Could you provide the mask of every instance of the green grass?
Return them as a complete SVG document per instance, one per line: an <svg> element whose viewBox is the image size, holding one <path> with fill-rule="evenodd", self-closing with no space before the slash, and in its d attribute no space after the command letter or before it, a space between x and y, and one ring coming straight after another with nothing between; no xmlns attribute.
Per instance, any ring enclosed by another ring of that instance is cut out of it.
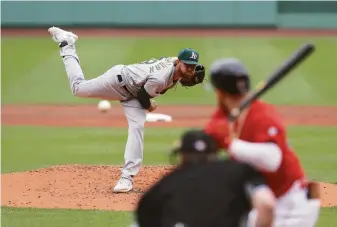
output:
<svg viewBox="0 0 337 227"><path fill-rule="evenodd" d="M334 59L337 59L337 52L332 50L337 49L337 40L330 38L227 38L188 37L162 38L135 38L131 37L115 38L82 38L78 41L77 48L86 78L91 79L103 73L115 64L128 64L141 61L152 57L175 56L181 47L195 47L200 53L200 60L208 69L213 60L222 57L238 57L244 62L251 73L253 85L268 75L299 46L304 42L309 41L314 43L317 47L316 53L312 56L264 98L276 104L298 104L337 105L337 90L335 89L337 68ZM72 96L67 77L56 44L49 38L15 38L3 37L2 42L2 100L3 104L12 103L93 103L97 100L76 98ZM211 104L215 103L213 91L207 91L202 85L187 90L181 87L158 98L158 103L175 104Z"/></svg>
<svg viewBox="0 0 337 227"><path fill-rule="evenodd" d="M82 164L122 164L124 149L127 137L127 129L121 128L60 128L38 127L22 127L2 126L2 172L9 172L40 168L54 165L71 163ZM156 164L165 163L167 158L166 156L167 152L166 148L171 146L173 141L180 136L182 129L172 130L168 131L164 129L145 129L145 164Z"/></svg>
<svg viewBox="0 0 337 227"><path fill-rule="evenodd" d="M127 136L127 129L121 128L70 128L26 127L2 126L2 172L9 172L20 171L39 168L53 165L73 163L80 164L122 164L125 144ZM294 148L298 154L306 170L310 177L331 182L336 182L337 171L336 167L337 157L335 150L337 146L337 141L335 137L337 134L337 127L328 128L310 127L289 127L290 143ZM185 129L169 129L147 128L145 131L145 143L144 164L168 164L168 151L173 142L178 138Z"/></svg>
<svg viewBox="0 0 337 227"><path fill-rule="evenodd" d="M109 227L129 227L133 220L133 213L129 212L90 211L86 210L63 210L54 209L56 210L40 209L7 208L2 207L2 215L1 226L6 227L61 227L67 226L76 227L92 226ZM335 223L337 223L337 208L323 208L320 213L319 223L315 227L335 227Z"/></svg>
<svg viewBox="0 0 337 227"><path fill-rule="evenodd" d="M332 207L334 208L323 208L320 213L319 221L317 225L317 227L332 227L336 226L337 220L337 207Z"/></svg>
<svg viewBox="0 0 337 227"><path fill-rule="evenodd" d="M75 227L91 226L108 227L125 227L130 225L132 221L132 213L128 212L111 212L107 211L85 210L49 209L40 209L18 208L7 208L2 207L2 218L1 227L6 227L64 227L68 226Z"/></svg>
<svg viewBox="0 0 337 227"><path fill-rule="evenodd" d="M337 182L337 154L335 151L335 147L337 147L337 142L336 138L337 132L337 127L326 128L312 127L289 127L289 142L299 156L305 170L308 175L311 179L334 183Z"/></svg>

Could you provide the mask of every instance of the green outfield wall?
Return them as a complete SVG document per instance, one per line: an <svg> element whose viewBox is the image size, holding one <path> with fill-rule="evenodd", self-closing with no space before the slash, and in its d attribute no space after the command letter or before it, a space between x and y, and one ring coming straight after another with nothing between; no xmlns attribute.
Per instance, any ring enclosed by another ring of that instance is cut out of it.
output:
<svg viewBox="0 0 337 227"><path fill-rule="evenodd" d="M258 2L248 1L216 1L212 2L208 1L201 2L181 1L150 1L146 2L134 1L136 2L124 1L119 2L113 1L105 1L101 2L97 1L72 1L67 2L63 1L57 1L53 2L49 1L1 1L1 22L3 27L21 27L30 26L34 27L55 25L62 26L91 26L114 27L271 27L294 28L337 28L337 1L311 1L307 2L303 1L262 1Z"/></svg>

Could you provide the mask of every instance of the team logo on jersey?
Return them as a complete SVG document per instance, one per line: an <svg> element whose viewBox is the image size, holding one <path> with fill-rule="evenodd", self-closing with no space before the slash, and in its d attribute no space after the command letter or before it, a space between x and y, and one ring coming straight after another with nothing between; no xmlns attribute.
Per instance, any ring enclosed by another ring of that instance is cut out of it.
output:
<svg viewBox="0 0 337 227"><path fill-rule="evenodd" d="M193 59L197 59L197 53L196 55L193 51L192 54L190 58Z"/></svg>
<svg viewBox="0 0 337 227"><path fill-rule="evenodd" d="M272 136L276 136L278 132L277 128L273 126L271 127L269 127L268 131L268 135L274 137Z"/></svg>

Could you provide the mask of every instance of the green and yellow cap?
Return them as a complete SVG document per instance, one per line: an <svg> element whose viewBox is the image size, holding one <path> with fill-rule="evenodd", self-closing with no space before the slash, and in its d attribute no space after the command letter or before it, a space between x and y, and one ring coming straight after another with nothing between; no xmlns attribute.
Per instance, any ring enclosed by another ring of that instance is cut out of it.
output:
<svg viewBox="0 0 337 227"><path fill-rule="evenodd" d="M195 65L198 64L199 57L199 53L195 50L190 48L185 48L181 50L180 51L178 54L178 59L184 63L187 64L191 64Z"/></svg>

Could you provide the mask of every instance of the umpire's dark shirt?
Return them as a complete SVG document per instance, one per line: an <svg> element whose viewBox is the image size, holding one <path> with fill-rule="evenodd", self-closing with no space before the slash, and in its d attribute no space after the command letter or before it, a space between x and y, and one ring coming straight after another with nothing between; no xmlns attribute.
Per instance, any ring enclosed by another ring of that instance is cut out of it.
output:
<svg viewBox="0 0 337 227"><path fill-rule="evenodd" d="M242 219L246 219L248 213L251 208L248 190L249 188L264 184L262 177L257 171L248 165L231 160L221 160L212 162L199 164L191 164L179 167L174 171L169 174L147 191L140 200L136 212L136 219L140 227L238 227Z"/></svg>

